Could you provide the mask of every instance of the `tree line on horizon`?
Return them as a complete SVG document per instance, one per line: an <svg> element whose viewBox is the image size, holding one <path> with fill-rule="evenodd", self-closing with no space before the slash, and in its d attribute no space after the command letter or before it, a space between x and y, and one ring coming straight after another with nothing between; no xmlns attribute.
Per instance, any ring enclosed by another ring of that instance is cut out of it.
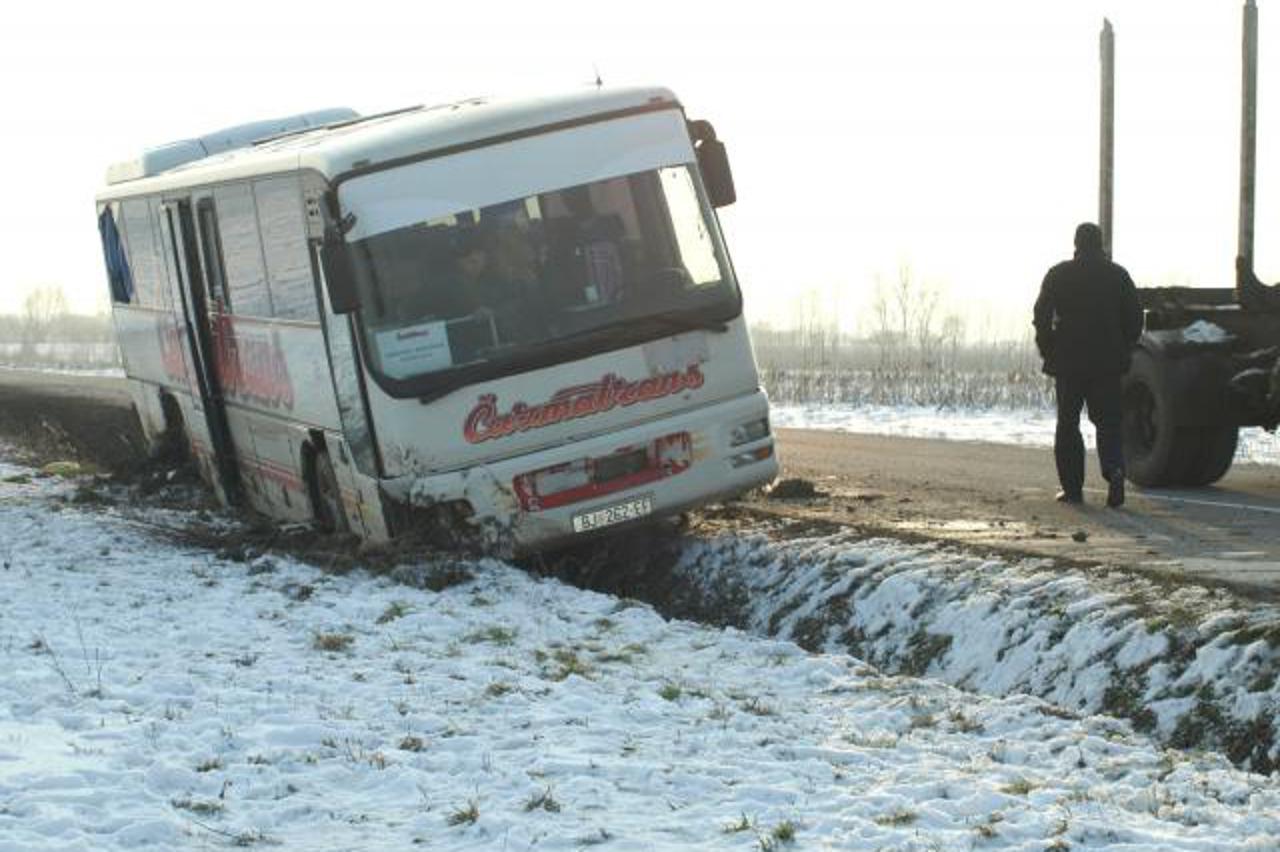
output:
<svg viewBox="0 0 1280 852"><path fill-rule="evenodd" d="M24 298L19 313L0 313L0 365L90 368L117 366L119 361L111 318L108 313L85 314L72 312L62 288L56 284L31 289Z"/></svg>
<svg viewBox="0 0 1280 852"><path fill-rule="evenodd" d="M879 282L859 333L849 333L841 328L839 311L811 296L799 298L793 322L784 328L762 323L751 325L752 340L763 383L775 402L868 405L926 405L944 408L1041 408L1053 403L1052 383L1040 372L1040 361L1029 327L1019 338L999 337L982 328L975 337L962 314L945 310L942 288L918 280L906 264L891 283Z"/></svg>

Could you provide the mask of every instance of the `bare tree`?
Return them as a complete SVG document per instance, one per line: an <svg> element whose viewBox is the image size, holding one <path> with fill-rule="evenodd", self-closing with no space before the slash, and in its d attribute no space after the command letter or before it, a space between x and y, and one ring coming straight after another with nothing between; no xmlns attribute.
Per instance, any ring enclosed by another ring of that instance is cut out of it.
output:
<svg viewBox="0 0 1280 852"><path fill-rule="evenodd" d="M891 308L889 295L883 281L877 272L875 279L875 286L872 310L874 316L875 326L871 336L877 346L879 365L882 370L891 368L895 359L896 337L891 317Z"/></svg>
<svg viewBox="0 0 1280 852"><path fill-rule="evenodd" d="M900 338L905 344L911 340L912 320L914 309L913 303L916 295L916 287L909 264L903 262L899 267L897 282L893 294L899 326Z"/></svg>
<svg viewBox="0 0 1280 852"><path fill-rule="evenodd" d="M949 370L959 370L959 353L966 336L966 323L962 316L954 312L948 314L943 320L941 330L941 339L949 357Z"/></svg>
<svg viewBox="0 0 1280 852"><path fill-rule="evenodd" d="M909 264L904 263L899 266L897 278L892 286L887 288L878 277L872 308L877 325L873 336L879 348L881 368L900 370L910 369L913 365L925 369L936 368L937 352L943 338L936 328L942 296L939 287L921 282L915 277Z"/></svg>
<svg viewBox="0 0 1280 852"><path fill-rule="evenodd" d="M24 299L22 318L22 341L24 349L33 348L35 344L46 341L53 326L68 315L69 311L67 301L61 287L57 285L44 285L31 290Z"/></svg>
<svg viewBox="0 0 1280 852"><path fill-rule="evenodd" d="M815 289L808 289L795 301L796 319L796 344L802 356L802 362L805 369L820 369L830 367L837 348L838 328L834 313L824 306L821 293Z"/></svg>
<svg viewBox="0 0 1280 852"><path fill-rule="evenodd" d="M940 299L940 294L936 287L928 285L922 285L916 288L914 312L912 322L919 359L919 366L923 369L927 370L936 368L936 352L942 336L936 332L934 327Z"/></svg>

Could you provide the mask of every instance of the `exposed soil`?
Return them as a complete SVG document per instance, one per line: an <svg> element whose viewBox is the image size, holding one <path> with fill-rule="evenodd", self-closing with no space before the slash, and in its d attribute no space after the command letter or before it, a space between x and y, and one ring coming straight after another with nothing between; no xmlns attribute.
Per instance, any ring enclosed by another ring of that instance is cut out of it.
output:
<svg viewBox="0 0 1280 852"><path fill-rule="evenodd" d="M136 466L145 456L143 436L123 381L49 373L33 373L0 369L0 434L14 441L17 446L44 460L75 459L113 470L124 470Z"/></svg>

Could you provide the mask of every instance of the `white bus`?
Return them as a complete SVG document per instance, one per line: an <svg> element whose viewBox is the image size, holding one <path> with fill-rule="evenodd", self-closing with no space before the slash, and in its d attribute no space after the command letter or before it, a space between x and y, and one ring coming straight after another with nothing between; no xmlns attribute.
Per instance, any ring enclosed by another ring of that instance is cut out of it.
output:
<svg viewBox="0 0 1280 852"><path fill-rule="evenodd" d="M433 522L477 528L507 551L524 552L734 495L775 478L777 468L768 416L742 312L742 300L714 209L735 200L726 154L708 122L687 120L675 95L661 88L595 89L555 97L472 101L363 117L342 109L257 123L154 149L110 167L97 212L121 354L144 430L151 441L182 440L222 501L378 541Z"/></svg>

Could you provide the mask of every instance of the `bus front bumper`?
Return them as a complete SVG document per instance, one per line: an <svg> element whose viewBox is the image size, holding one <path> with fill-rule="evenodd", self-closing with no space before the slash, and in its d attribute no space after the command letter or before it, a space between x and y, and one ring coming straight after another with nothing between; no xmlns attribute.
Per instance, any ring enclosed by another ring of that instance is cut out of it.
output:
<svg viewBox="0 0 1280 852"><path fill-rule="evenodd" d="M489 548L504 555L531 552L676 514L707 503L730 498L772 481L779 472L772 433L768 426L768 404L763 392L757 392L579 441L457 471L384 480L383 491L391 499L419 509L443 505L464 506L469 523L482 531ZM640 459L634 467L602 481L601 472L630 458Z"/></svg>

